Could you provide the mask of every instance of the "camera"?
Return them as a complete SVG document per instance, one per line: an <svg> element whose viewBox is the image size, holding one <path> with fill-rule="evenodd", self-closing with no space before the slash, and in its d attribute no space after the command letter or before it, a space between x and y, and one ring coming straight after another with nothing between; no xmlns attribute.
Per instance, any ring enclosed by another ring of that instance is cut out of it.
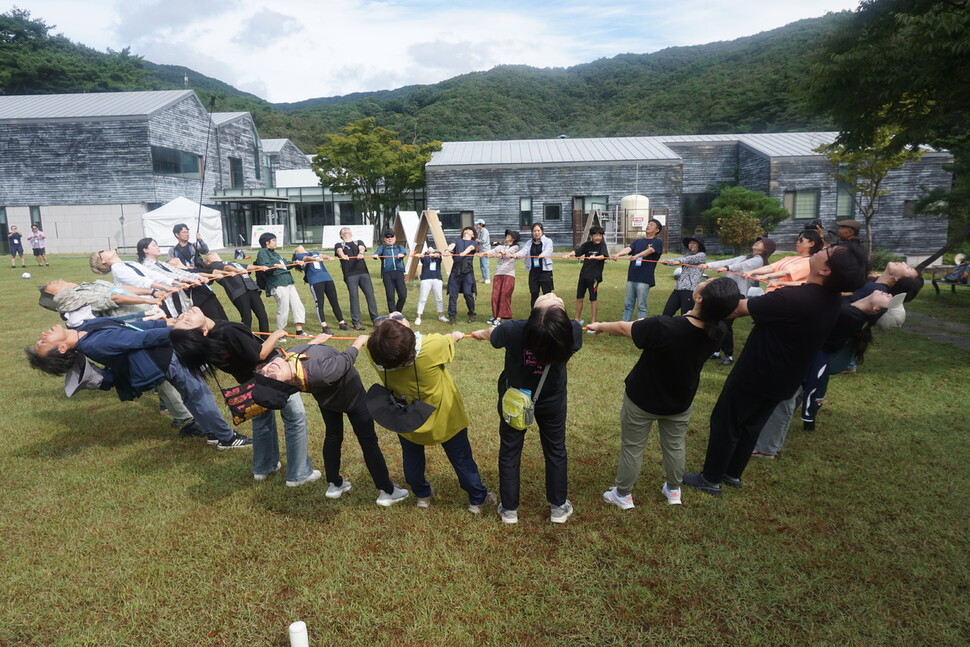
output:
<svg viewBox="0 0 970 647"><path fill-rule="evenodd" d="M824 230L824 227L819 219L815 219L805 225L803 229L810 230Z"/></svg>

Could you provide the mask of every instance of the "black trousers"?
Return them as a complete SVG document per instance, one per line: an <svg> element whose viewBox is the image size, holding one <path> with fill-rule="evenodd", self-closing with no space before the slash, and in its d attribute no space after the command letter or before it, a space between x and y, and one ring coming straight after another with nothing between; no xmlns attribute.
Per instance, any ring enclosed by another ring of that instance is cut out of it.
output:
<svg viewBox="0 0 970 647"><path fill-rule="evenodd" d="M262 298L260 290L248 290L231 301L239 313L243 324L251 329L252 325L253 314L255 314L257 319L259 332L270 332L268 318Z"/></svg>
<svg viewBox="0 0 970 647"><path fill-rule="evenodd" d="M311 292L314 298L317 315L321 324L326 320L324 312L324 296L328 300L335 316L338 322L344 321L343 314L338 302L336 289L333 281L321 281L311 285Z"/></svg>
<svg viewBox="0 0 970 647"><path fill-rule="evenodd" d="M474 274L471 272L460 274L453 273L449 276L447 289L449 297L448 312L449 317L453 318L457 316L457 302L459 294L463 294L469 315L475 315L475 293L476 289Z"/></svg>
<svg viewBox="0 0 970 647"><path fill-rule="evenodd" d="M343 414L346 413L361 448L366 466L377 488L389 494L393 492L394 486L390 478L385 459L380 449L373 419L366 406L365 394L362 389L352 406L345 412L327 410L320 404L320 409L325 425L325 437L323 447L323 457L327 482L340 486L344 481L340 474L341 454L343 438Z"/></svg>
<svg viewBox="0 0 970 647"><path fill-rule="evenodd" d="M662 314L666 316L674 316L680 310L681 314L686 314L693 308L694 304L692 297L692 290L678 290L674 289L668 298Z"/></svg>
<svg viewBox="0 0 970 647"><path fill-rule="evenodd" d="M540 293L545 294L554 291L553 272L532 268L529 273L530 307L533 306Z"/></svg>
<svg viewBox="0 0 970 647"><path fill-rule="evenodd" d="M192 300L193 305L199 307L205 316L214 320L228 320L228 317L221 303L215 293L206 286L196 286L189 289L189 294Z"/></svg>
<svg viewBox="0 0 970 647"><path fill-rule="evenodd" d="M765 397L753 391L745 390L726 384L717 401L710 417L710 432L703 472L704 478L718 484L724 475L736 478L741 477L750 459L762 429L777 405L786 398Z"/></svg>
<svg viewBox="0 0 970 647"><path fill-rule="evenodd" d="M398 270L390 270L382 273L382 278L386 295L388 308L388 312L399 312L403 311L407 296L407 290L404 278L404 273Z"/></svg>
<svg viewBox="0 0 970 647"><path fill-rule="evenodd" d="M545 484L547 501L552 505L559 506L563 505L567 498L567 454L565 442L566 416L566 398L564 393L543 404L541 393L534 413L545 463ZM502 508L509 510L517 510L520 500L520 475L521 455L527 432L514 429L500 419L499 426L500 444L498 460L499 486ZM498 407L501 409L501 393Z"/></svg>
<svg viewBox="0 0 970 647"><path fill-rule="evenodd" d="M726 325L726 333L720 344L720 350L723 356L733 356L734 352L734 342L733 327L734 319L727 319L723 321Z"/></svg>

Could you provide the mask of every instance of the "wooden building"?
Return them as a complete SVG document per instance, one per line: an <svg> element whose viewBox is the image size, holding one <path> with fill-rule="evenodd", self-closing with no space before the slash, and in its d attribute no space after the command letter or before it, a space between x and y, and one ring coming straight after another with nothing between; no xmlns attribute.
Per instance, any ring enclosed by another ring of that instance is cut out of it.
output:
<svg viewBox="0 0 970 647"><path fill-rule="evenodd" d="M665 215L671 241L688 234L708 234L709 248L717 248L716 238L707 231L700 215L713 201L712 186L731 182L778 198L793 215L772 233L782 249L790 249L803 225L817 218L834 230L834 220L858 217L850 195L834 180L830 163L813 149L833 141L837 133L800 133L530 140L445 143L427 165L426 199L428 208L437 210L446 228L454 231L481 217L493 233L516 227L525 232L532 222L543 222L547 234L561 247L568 247L591 208L607 215L609 225L616 225L618 204L625 195L639 194L649 197L651 212ZM942 167L953 159L948 153L929 151L919 160L891 172L884 183L890 193L879 200L874 245L916 258L943 246L947 230L946 219L913 217L911 205L924 188L951 187L951 174Z"/></svg>

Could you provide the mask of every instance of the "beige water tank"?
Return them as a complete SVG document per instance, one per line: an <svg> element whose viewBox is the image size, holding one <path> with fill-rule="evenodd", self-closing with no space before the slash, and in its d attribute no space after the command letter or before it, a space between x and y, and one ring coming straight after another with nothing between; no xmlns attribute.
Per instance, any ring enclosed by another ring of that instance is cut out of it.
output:
<svg viewBox="0 0 970 647"><path fill-rule="evenodd" d="M622 198L620 202L620 208L628 232L635 231L641 232L645 228L647 223L650 218L649 203L649 198L642 195L629 195Z"/></svg>

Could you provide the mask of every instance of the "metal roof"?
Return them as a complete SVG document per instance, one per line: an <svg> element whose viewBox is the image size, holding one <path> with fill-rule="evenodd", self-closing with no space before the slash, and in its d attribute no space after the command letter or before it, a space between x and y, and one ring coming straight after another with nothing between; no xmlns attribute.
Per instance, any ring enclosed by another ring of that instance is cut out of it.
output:
<svg viewBox="0 0 970 647"><path fill-rule="evenodd" d="M680 160L680 156L669 148L668 144L727 142L738 142L769 157L799 157L820 155L812 150L822 144L831 143L838 134L833 132L803 132L799 133L754 134L725 134L637 137L594 138L459 142L445 142L440 150L431 157L428 167L487 166L510 165L535 166L590 163L641 162Z"/></svg>
<svg viewBox="0 0 970 647"><path fill-rule="evenodd" d="M231 122L250 115L250 112L218 112L210 114L214 125L221 126Z"/></svg>
<svg viewBox="0 0 970 647"><path fill-rule="evenodd" d="M110 92L102 93L0 96L0 123L28 123L146 119L188 97L196 97L192 90L170 90L168 91Z"/></svg>
<svg viewBox="0 0 970 647"><path fill-rule="evenodd" d="M268 154L281 152L288 139L260 139L263 152Z"/></svg>

